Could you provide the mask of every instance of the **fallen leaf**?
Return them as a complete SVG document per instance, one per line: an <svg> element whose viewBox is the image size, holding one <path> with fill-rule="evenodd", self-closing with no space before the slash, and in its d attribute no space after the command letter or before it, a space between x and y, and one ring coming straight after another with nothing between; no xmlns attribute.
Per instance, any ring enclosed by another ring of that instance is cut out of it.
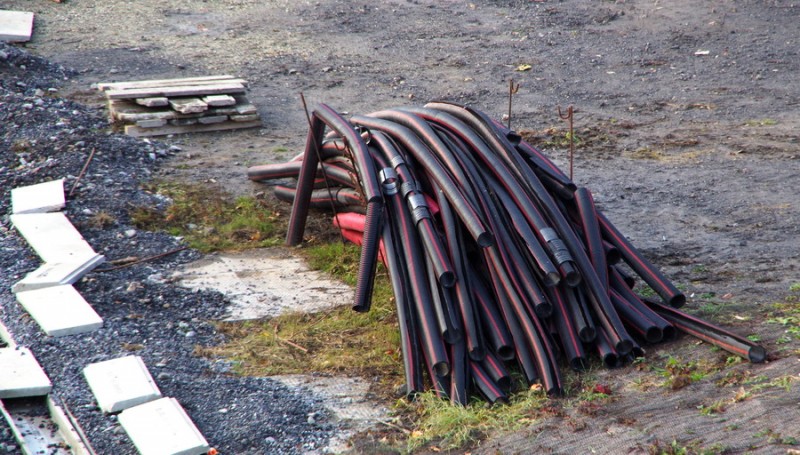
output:
<svg viewBox="0 0 800 455"><path fill-rule="evenodd" d="M521 64L523 65L519 65L516 70L521 72L530 70L532 67L531 65L527 64Z"/></svg>

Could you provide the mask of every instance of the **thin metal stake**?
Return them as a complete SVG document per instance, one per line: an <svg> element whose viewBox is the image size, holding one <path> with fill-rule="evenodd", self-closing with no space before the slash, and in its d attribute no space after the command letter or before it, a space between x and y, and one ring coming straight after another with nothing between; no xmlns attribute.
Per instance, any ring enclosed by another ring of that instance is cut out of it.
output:
<svg viewBox="0 0 800 455"><path fill-rule="evenodd" d="M339 215L333 201L333 195L327 174L324 165L319 145L315 142L313 146L318 160L320 169L322 172L323 178L328 194L332 212L334 213L334 219ZM309 129L310 131L312 127L311 119L304 95L301 91L299 94L306 118ZM341 241L344 246L346 244L346 240L340 228L339 232Z"/></svg>
<svg viewBox="0 0 800 455"><path fill-rule="evenodd" d="M511 129L512 105L512 101L514 93L515 95L519 91L520 83L514 84L513 78L509 80L508 106L507 121L507 129Z"/></svg>
<svg viewBox="0 0 800 455"><path fill-rule="evenodd" d="M574 149L574 141L575 143L573 124L573 107L571 104L567 109L566 115L563 115L560 106L558 106L558 113L559 117L563 120L567 120L569 125L569 174L570 180L573 180Z"/></svg>

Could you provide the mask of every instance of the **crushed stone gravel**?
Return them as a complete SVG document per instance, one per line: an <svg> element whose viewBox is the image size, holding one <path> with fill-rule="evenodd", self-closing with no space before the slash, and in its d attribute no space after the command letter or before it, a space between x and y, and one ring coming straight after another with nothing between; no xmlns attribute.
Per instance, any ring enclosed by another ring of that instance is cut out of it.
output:
<svg viewBox="0 0 800 455"><path fill-rule="evenodd" d="M47 337L17 303L10 287L41 263L9 222L11 189L64 177L66 193L71 191L92 150L96 153L63 210L93 248L110 259L151 256L183 247L181 240L164 233L136 231L127 215L132 206L162 206L168 202L140 188L176 149L166 144L109 133L105 112L59 98L59 86L72 75L71 71L0 42L0 218L0 317L19 345L30 347L54 384L52 395L75 415L97 453L125 455L137 452L113 415L102 415L81 372L90 363L133 354L143 357L163 395L177 398L211 445L224 454L300 453L321 452L336 429L321 403L303 389L293 389L268 378L239 377L233 374L230 361L205 359L194 354L196 346L210 346L224 341L211 322L222 318L227 301L220 293L185 289L171 283L168 277L175 267L201 257L198 252L187 249L154 261L106 272L94 271L74 285L105 321L102 330L59 338ZM0 453L14 453L18 448L5 422L0 420ZM109 214L114 220L110 226L98 227L91 222L97 213Z"/></svg>

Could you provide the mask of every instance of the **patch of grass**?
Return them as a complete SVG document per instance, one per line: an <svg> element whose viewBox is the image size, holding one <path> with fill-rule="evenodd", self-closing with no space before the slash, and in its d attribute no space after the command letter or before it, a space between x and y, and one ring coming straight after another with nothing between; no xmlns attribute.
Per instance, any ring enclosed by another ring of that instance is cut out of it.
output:
<svg viewBox="0 0 800 455"><path fill-rule="evenodd" d="M679 359L670 355L662 368L654 366L651 368L665 378L662 385L673 390L678 390L703 379L718 369L716 367L698 362L683 362Z"/></svg>
<svg viewBox="0 0 800 455"><path fill-rule="evenodd" d="M113 226L116 222L115 217L107 212L103 211L99 211L93 215L87 220L87 224L95 228L100 229L104 229L107 227Z"/></svg>
<svg viewBox="0 0 800 455"><path fill-rule="evenodd" d="M749 120L744 123L748 126L755 127L772 126L777 125L778 122L776 120L769 118L764 118L766 119L750 120Z"/></svg>
<svg viewBox="0 0 800 455"><path fill-rule="evenodd" d="M145 189L170 199L171 203L163 210L153 207L134 207L131 212L131 218L137 228L147 230L161 230L176 236L183 236L190 246L202 252L225 250L236 250L277 245L283 241L284 221L270 204L263 200L250 197L233 198L220 187L206 184L193 184L159 183Z"/></svg>
<svg viewBox="0 0 800 455"><path fill-rule="evenodd" d="M701 415L708 416L714 416L725 411L727 407L729 400L724 399L720 399L711 404L707 406L703 405L698 406Z"/></svg>
<svg viewBox="0 0 800 455"><path fill-rule="evenodd" d="M402 403L416 416L416 429L412 431L406 449L412 453L424 445L435 444L434 451L462 448L475 443L490 433L501 433L513 431L530 424L542 417L552 413L550 401L542 389L534 387L526 391L513 394L507 406L491 406L479 399L474 399L466 406L453 406L449 402L436 397L432 391L418 395L415 401Z"/></svg>
<svg viewBox="0 0 800 455"><path fill-rule="evenodd" d="M203 349L201 354L228 358L236 362L238 373L257 376L315 372L382 377L388 383L402 382L402 365L399 335L389 279L385 273L379 273L376 279L371 310L366 313L357 313L348 306L336 308L316 313L297 313L285 314L268 320L219 323L216 328L230 340L225 345ZM301 250L316 266L351 284L355 282L360 248L353 245L326 244Z"/></svg>

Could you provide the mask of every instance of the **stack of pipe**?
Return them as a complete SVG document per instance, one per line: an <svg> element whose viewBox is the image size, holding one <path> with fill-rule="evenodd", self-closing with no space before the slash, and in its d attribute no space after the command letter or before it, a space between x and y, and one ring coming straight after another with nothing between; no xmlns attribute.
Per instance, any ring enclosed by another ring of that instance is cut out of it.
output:
<svg viewBox="0 0 800 455"><path fill-rule="evenodd" d="M529 384L539 382L550 395L562 392L561 361L578 370L587 367L591 355L598 355L607 366L618 366L644 353L640 345L672 338L679 329L754 361L764 361L765 350L743 338L679 311L686 298L596 208L590 190L578 187L541 152L480 111L456 104L435 102L422 107L405 107L345 118L323 103L312 112L305 151L289 163L250 167L248 177L256 182L296 176L296 186L277 185L275 195L293 203L286 244L296 245L302 242L309 207L334 210L336 224L346 238L362 245L354 307L356 311L369 311L377 260L385 263L396 298L407 390L410 395L431 386L437 394L463 404L475 390L492 402L505 399L511 383L509 368L518 368ZM632 271L661 297L659 301L643 299L633 291Z"/></svg>

